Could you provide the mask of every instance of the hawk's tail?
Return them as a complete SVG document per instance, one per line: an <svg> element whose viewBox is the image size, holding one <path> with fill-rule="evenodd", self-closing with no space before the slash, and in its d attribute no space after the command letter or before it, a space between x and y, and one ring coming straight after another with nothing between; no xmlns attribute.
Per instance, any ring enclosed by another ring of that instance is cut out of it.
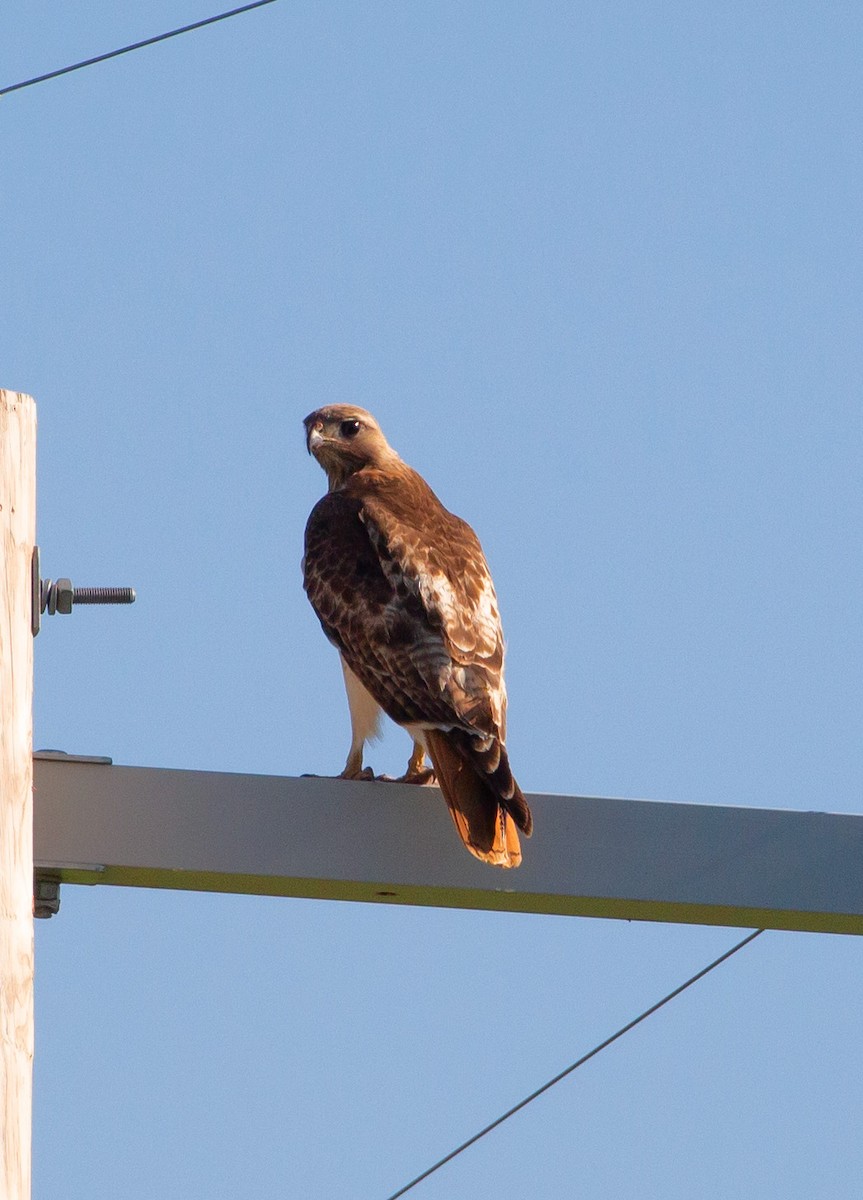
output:
<svg viewBox="0 0 863 1200"><path fill-rule="evenodd" d="M497 739L475 737L456 730L448 732L426 728L424 735L437 778L459 834L468 850L481 861L504 867L517 867L522 859L518 829L530 837L533 817L522 793L512 775L505 749Z"/></svg>

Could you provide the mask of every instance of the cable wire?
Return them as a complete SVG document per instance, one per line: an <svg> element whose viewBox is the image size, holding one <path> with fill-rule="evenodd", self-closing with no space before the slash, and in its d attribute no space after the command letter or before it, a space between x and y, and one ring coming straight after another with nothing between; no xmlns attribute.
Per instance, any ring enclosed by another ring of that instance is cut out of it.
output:
<svg viewBox="0 0 863 1200"><path fill-rule="evenodd" d="M161 34L32 78L0 88L0 97L10 93L107 60L153 44L157 43L275 2L275 0L255 0L253 2Z"/></svg>
<svg viewBox="0 0 863 1200"><path fill-rule="evenodd" d="M763 928L749 934L739 942L598 1045L497 1118L397 1191L388 1196L386 1200L397 1200L417 1185L500 1125L649 1017L730 958L763 933Z"/></svg>

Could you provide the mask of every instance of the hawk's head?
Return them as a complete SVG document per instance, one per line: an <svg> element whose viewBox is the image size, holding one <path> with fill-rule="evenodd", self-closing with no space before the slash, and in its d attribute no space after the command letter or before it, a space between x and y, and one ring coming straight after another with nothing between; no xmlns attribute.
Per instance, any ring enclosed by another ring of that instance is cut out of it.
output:
<svg viewBox="0 0 863 1200"><path fill-rule="evenodd" d="M330 405L312 413L304 419L307 448L327 473L331 490L340 486L355 472L366 466L383 466L398 460L398 456L389 446L373 416L364 409L350 405Z"/></svg>

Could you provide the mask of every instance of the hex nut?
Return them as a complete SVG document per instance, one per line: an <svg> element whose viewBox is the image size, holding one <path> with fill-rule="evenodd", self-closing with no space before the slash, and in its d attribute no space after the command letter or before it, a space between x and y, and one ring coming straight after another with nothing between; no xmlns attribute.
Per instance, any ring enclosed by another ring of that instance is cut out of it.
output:
<svg viewBox="0 0 863 1200"><path fill-rule="evenodd" d="M56 590L56 611L62 614L70 614L72 610L74 590L70 579L66 578L57 579L55 586Z"/></svg>

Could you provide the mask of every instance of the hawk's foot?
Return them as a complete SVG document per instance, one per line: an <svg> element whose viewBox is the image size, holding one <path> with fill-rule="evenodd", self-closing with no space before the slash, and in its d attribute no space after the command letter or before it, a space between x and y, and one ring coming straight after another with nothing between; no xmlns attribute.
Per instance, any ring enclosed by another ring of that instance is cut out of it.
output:
<svg viewBox="0 0 863 1200"><path fill-rule="evenodd" d="M373 771L370 767L362 768L356 768L350 771L347 767L336 777L340 779L355 781L371 781L376 778Z"/></svg>
<svg viewBox="0 0 863 1200"><path fill-rule="evenodd" d="M422 786L430 786L436 784L436 775L433 767L424 767L415 771L408 770L400 781L402 782Z"/></svg>
<svg viewBox="0 0 863 1200"><path fill-rule="evenodd" d="M386 774L375 777L377 781L404 783L421 786L433 785L436 781L436 777L433 768L423 768L418 770L408 770L402 777L394 777Z"/></svg>

